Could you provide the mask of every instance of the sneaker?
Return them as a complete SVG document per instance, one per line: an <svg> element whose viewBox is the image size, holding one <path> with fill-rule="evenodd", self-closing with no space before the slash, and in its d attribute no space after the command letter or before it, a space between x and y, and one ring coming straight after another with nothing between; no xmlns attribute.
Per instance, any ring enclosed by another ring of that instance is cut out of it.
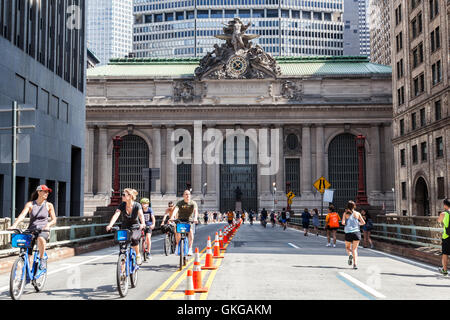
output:
<svg viewBox="0 0 450 320"><path fill-rule="evenodd" d="M325 246L327 247L331 247L331 244L329 243Z"/></svg>
<svg viewBox="0 0 450 320"><path fill-rule="evenodd" d="M352 265L353 256L350 254L348 258L348 265Z"/></svg>
<svg viewBox="0 0 450 320"><path fill-rule="evenodd" d="M189 247L188 256L192 256L193 255L193 251L191 247L190 249Z"/></svg>
<svg viewBox="0 0 450 320"><path fill-rule="evenodd" d="M373 243L370 247L372 250L374 247Z"/></svg>
<svg viewBox="0 0 450 320"><path fill-rule="evenodd" d="M151 253L149 252L147 252L147 259L150 260L152 259Z"/></svg>
<svg viewBox="0 0 450 320"><path fill-rule="evenodd" d="M136 256L137 264L140 265L142 264L142 259L140 254Z"/></svg>
<svg viewBox="0 0 450 320"><path fill-rule="evenodd" d="M438 271L441 275L446 276L448 275L448 271L443 269L444 268L439 267L438 270Z"/></svg>
<svg viewBox="0 0 450 320"><path fill-rule="evenodd" d="M44 258L40 260L39 270L40 268L40 270L44 270L47 269L47 260L48 259Z"/></svg>
<svg viewBox="0 0 450 320"><path fill-rule="evenodd" d="M336 244L333 244L333 248L336 248Z"/></svg>
<svg viewBox="0 0 450 320"><path fill-rule="evenodd" d="M359 268L355 265L353 265L353 269L356 270Z"/></svg>

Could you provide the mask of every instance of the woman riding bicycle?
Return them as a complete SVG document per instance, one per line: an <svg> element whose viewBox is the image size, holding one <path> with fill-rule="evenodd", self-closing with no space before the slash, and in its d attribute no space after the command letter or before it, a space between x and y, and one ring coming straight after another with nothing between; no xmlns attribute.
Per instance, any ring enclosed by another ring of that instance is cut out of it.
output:
<svg viewBox="0 0 450 320"><path fill-rule="evenodd" d="M142 206L143 213L146 226L145 229L145 238L147 250L147 254L149 259L151 258L150 254L151 248L151 241L152 231L155 227L156 222L154 213L151 207L150 206L150 200L147 198L141 198L140 202Z"/></svg>
<svg viewBox="0 0 450 320"><path fill-rule="evenodd" d="M174 206L172 201L171 200L168 204L168 208L166 209L165 214L162 219L161 225L160 226L163 233L171 232L174 233L174 227L172 223L169 223L169 220L174 209Z"/></svg>
<svg viewBox="0 0 450 320"><path fill-rule="evenodd" d="M142 264L141 255L139 251L139 242L141 235L141 231L145 226L145 219L144 219L142 207L139 203L135 202L138 193L136 190L127 188L123 190L122 197L123 202L119 206L115 212L109 224L105 229L109 232L121 214L122 216L122 229L129 229L131 232L131 246L135 251L138 265Z"/></svg>
<svg viewBox="0 0 450 320"><path fill-rule="evenodd" d="M49 239L50 231L50 227L56 224L57 219L53 205L47 201L48 195L52 190L45 185L41 185L32 193L30 202L26 203L25 207L13 225L8 230L16 229L19 224L23 221L28 214L30 214L30 222L26 231L34 232L31 248L33 248L37 239L37 243L41 262L40 269L43 270L47 268L47 262L44 257L46 249L46 243ZM29 255L30 260L32 255L31 249L28 253ZM51 218L50 223L48 220L49 214Z"/></svg>

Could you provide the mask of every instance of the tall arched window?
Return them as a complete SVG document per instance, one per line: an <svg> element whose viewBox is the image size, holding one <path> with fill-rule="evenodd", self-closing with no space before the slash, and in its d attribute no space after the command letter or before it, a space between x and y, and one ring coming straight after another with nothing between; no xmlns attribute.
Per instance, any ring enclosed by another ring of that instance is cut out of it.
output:
<svg viewBox="0 0 450 320"><path fill-rule="evenodd" d="M347 133L336 136L330 143L328 151L328 162L329 180L331 184L331 188L335 190L333 202L336 208L343 209L349 200L357 201L356 199L358 188L358 155L356 143L354 135ZM364 174L365 176L365 168L363 168Z"/></svg>
<svg viewBox="0 0 450 320"><path fill-rule="evenodd" d="M137 190L139 194L138 198L146 197L150 196L148 190L144 190L145 186L142 173L142 168L149 168L149 148L144 139L136 135L127 135L122 137L123 141L120 151L119 166L120 187L120 191L126 188L132 188ZM113 158L113 162L112 169L113 167L112 180L114 184L114 156Z"/></svg>

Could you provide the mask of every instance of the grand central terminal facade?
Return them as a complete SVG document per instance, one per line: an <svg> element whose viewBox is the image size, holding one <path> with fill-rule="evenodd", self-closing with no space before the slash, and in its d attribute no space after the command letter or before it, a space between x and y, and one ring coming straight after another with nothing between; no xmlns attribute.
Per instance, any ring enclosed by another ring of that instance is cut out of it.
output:
<svg viewBox="0 0 450 320"><path fill-rule="evenodd" d="M89 69L87 79L85 175L85 215L93 213L96 207L109 205L114 184L114 163L113 138L122 137L118 168L121 190L126 187L138 189L139 197L150 196L153 210L162 215L169 201L178 201L186 188L192 189L193 199L198 201L200 211L235 210L237 188L241 191L242 209L267 210L286 208L286 191L295 193L291 207L296 214L304 209L321 208L321 195L312 185L322 175L329 181L334 192L333 204L342 209L348 200L357 200L359 163L355 137L362 134L365 138L363 168L365 189L369 204L374 208L394 209L394 159L392 143L392 114L391 67L370 63L366 57L286 57L274 58L250 41L254 35L237 37L236 28L246 29L236 19L231 21L220 38L226 42L220 46L216 45L203 59L189 58L176 59L126 58L113 60L106 66ZM150 192L145 185L142 171L146 168L159 169L160 177L153 181Z"/></svg>

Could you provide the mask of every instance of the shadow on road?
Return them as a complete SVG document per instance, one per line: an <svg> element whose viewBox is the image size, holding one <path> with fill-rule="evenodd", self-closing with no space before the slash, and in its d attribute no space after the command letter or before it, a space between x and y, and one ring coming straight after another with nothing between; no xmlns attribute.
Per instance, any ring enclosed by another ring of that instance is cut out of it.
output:
<svg viewBox="0 0 450 320"><path fill-rule="evenodd" d="M352 268L348 267L350 268L346 268L331 266L293 266L291 267L300 268L308 268L325 269L330 269L347 270Z"/></svg>

